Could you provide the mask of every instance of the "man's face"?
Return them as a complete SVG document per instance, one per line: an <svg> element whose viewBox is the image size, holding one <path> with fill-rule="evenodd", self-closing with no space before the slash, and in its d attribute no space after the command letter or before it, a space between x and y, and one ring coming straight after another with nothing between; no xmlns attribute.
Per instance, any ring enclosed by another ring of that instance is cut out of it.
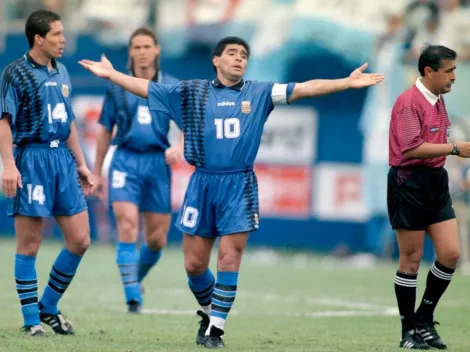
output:
<svg viewBox="0 0 470 352"><path fill-rule="evenodd" d="M225 48L220 57L213 57L213 63L217 70L217 72L220 72L223 76L232 81L237 81L241 80L245 73L248 61L248 55L247 51L243 45L235 44L228 44Z"/></svg>
<svg viewBox="0 0 470 352"><path fill-rule="evenodd" d="M445 94L450 92L452 88L452 85L456 79L455 71L456 67L455 60L441 60L441 67L437 71L433 71L429 68L427 68L427 74L431 79L434 90L440 94Z"/></svg>
<svg viewBox="0 0 470 352"><path fill-rule="evenodd" d="M135 66L141 69L146 69L150 67L154 67L157 59L160 54L160 46L156 45L152 37L145 35L136 35L132 40L131 45L129 50L129 54L132 59Z"/></svg>
<svg viewBox="0 0 470 352"><path fill-rule="evenodd" d="M52 59L57 59L61 57L63 53L65 45L64 29L60 21L55 21L50 23L50 29L44 38L38 35L36 37L36 42L39 46L42 52L48 57Z"/></svg>

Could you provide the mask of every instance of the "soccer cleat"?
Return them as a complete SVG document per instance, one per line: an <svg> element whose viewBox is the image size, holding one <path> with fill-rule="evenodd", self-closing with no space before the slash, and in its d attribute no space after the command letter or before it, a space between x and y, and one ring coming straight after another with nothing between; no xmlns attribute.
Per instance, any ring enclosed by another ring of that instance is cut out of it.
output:
<svg viewBox="0 0 470 352"><path fill-rule="evenodd" d="M140 303L138 301L132 300L127 303L128 307L128 313L134 314L138 314L141 313L142 307Z"/></svg>
<svg viewBox="0 0 470 352"><path fill-rule="evenodd" d="M37 337L40 336L44 336L46 332L42 325L38 324L39 325L29 326L24 326L22 329L22 331L26 334L24 335Z"/></svg>
<svg viewBox="0 0 470 352"><path fill-rule="evenodd" d="M196 313L201 317L201 321L199 323L200 326L196 337L196 344L199 345L204 345L205 343L205 333L209 325L210 321L209 316L202 311L200 310Z"/></svg>
<svg viewBox="0 0 470 352"><path fill-rule="evenodd" d="M50 326L56 334L63 335L74 335L73 327L71 322L67 320L60 312L57 315L44 313L40 312L40 321Z"/></svg>
<svg viewBox="0 0 470 352"><path fill-rule="evenodd" d="M224 331L214 326L212 326L210 330L210 334L209 335L205 337L205 347L209 349L225 348L224 343L221 337L224 333Z"/></svg>
<svg viewBox="0 0 470 352"><path fill-rule="evenodd" d="M425 343L432 347L436 349L447 349L447 346L436 331L435 325L439 325L439 323L431 320L432 321L424 321L416 324L416 329L417 333L421 336Z"/></svg>
<svg viewBox="0 0 470 352"><path fill-rule="evenodd" d="M409 349L415 349L428 350L432 348L429 345L425 343L420 334L417 333L415 329L414 329L410 331L404 334L404 335L400 342L399 347Z"/></svg>

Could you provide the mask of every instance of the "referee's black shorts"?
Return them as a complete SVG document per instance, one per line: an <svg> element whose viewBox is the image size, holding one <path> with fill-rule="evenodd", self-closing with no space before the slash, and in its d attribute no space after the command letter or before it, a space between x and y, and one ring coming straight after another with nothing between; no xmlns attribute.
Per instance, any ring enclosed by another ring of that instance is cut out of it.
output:
<svg viewBox="0 0 470 352"><path fill-rule="evenodd" d="M449 192L449 180L447 171L443 168L430 168L422 166L414 166L406 168L391 167L388 174L387 204L390 222L393 229L420 230L426 230L429 225L455 218L455 214Z"/></svg>

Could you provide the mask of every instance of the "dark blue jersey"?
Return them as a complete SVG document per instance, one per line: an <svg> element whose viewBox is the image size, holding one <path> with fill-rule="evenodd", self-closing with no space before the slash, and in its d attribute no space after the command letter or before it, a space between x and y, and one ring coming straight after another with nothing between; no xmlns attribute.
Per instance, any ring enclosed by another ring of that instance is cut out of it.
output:
<svg viewBox="0 0 470 352"><path fill-rule="evenodd" d="M149 83L149 105L151 110L170 114L182 125L185 138L185 158L190 164L203 169L215 171L232 171L252 168L260 145L264 125L275 104L286 104L296 84L277 84L270 82L242 81L232 87L226 87L217 80L212 81L204 80L182 81L173 85Z"/></svg>
<svg viewBox="0 0 470 352"><path fill-rule="evenodd" d="M127 147L126 148L138 151L157 150L164 150L169 147L168 134L170 121L173 117L170 113L158 111L149 111L148 100L137 96L127 91L116 85L111 84L106 93L101 114L99 121L108 131L112 132L114 127L117 126L117 132L111 144ZM177 79L167 74L157 73L154 82L169 84L178 83Z"/></svg>
<svg viewBox="0 0 470 352"><path fill-rule="evenodd" d="M9 64L2 73L0 89L0 107L1 119L5 113L9 115L14 144L45 143L56 140L61 141L66 141L70 134L70 124L75 118L72 108L71 101L72 88L69 76L65 66L54 60L52 62L53 68L49 71L47 67L38 64L27 54L21 58Z"/></svg>

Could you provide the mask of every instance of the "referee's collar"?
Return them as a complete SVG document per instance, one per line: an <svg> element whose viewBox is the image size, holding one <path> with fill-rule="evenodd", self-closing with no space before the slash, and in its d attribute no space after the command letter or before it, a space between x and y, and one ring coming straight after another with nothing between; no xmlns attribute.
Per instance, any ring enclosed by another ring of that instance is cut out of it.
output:
<svg viewBox="0 0 470 352"><path fill-rule="evenodd" d="M244 80L243 79L234 85L229 87L226 86L216 77L212 82L213 85L218 88L225 88L225 87L239 91L240 91L244 88L245 84Z"/></svg>
<svg viewBox="0 0 470 352"><path fill-rule="evenodd" d="M430 91L430 90L425 87L421 80L421 78L417 78L416 82L416 86L420 92L421 92L429 103L434 106L438 101L440 97L441 96L437 96Z"/></svg>
<svg viewBox="0 0 470 352"><path fill-rule="evenodd" d="M154 76L154 77L150 80L157 83L164 83L163 80L164 80L162 71L161 70L157 70ZM136 77L136 76L133 69L132 68L129 72L129 75Z"/></svg>
<svg viewBox="0 0 470 352"><path fill-rule="evenodd" d="M27 52L24 57L34 68L44 68L47 66L43 65L42 65L36 62L29 53L30 52ZM55 59L51 59L51 64L53 69L54 69L58 72L60 72L58 67L57 62Z"/></svg>

